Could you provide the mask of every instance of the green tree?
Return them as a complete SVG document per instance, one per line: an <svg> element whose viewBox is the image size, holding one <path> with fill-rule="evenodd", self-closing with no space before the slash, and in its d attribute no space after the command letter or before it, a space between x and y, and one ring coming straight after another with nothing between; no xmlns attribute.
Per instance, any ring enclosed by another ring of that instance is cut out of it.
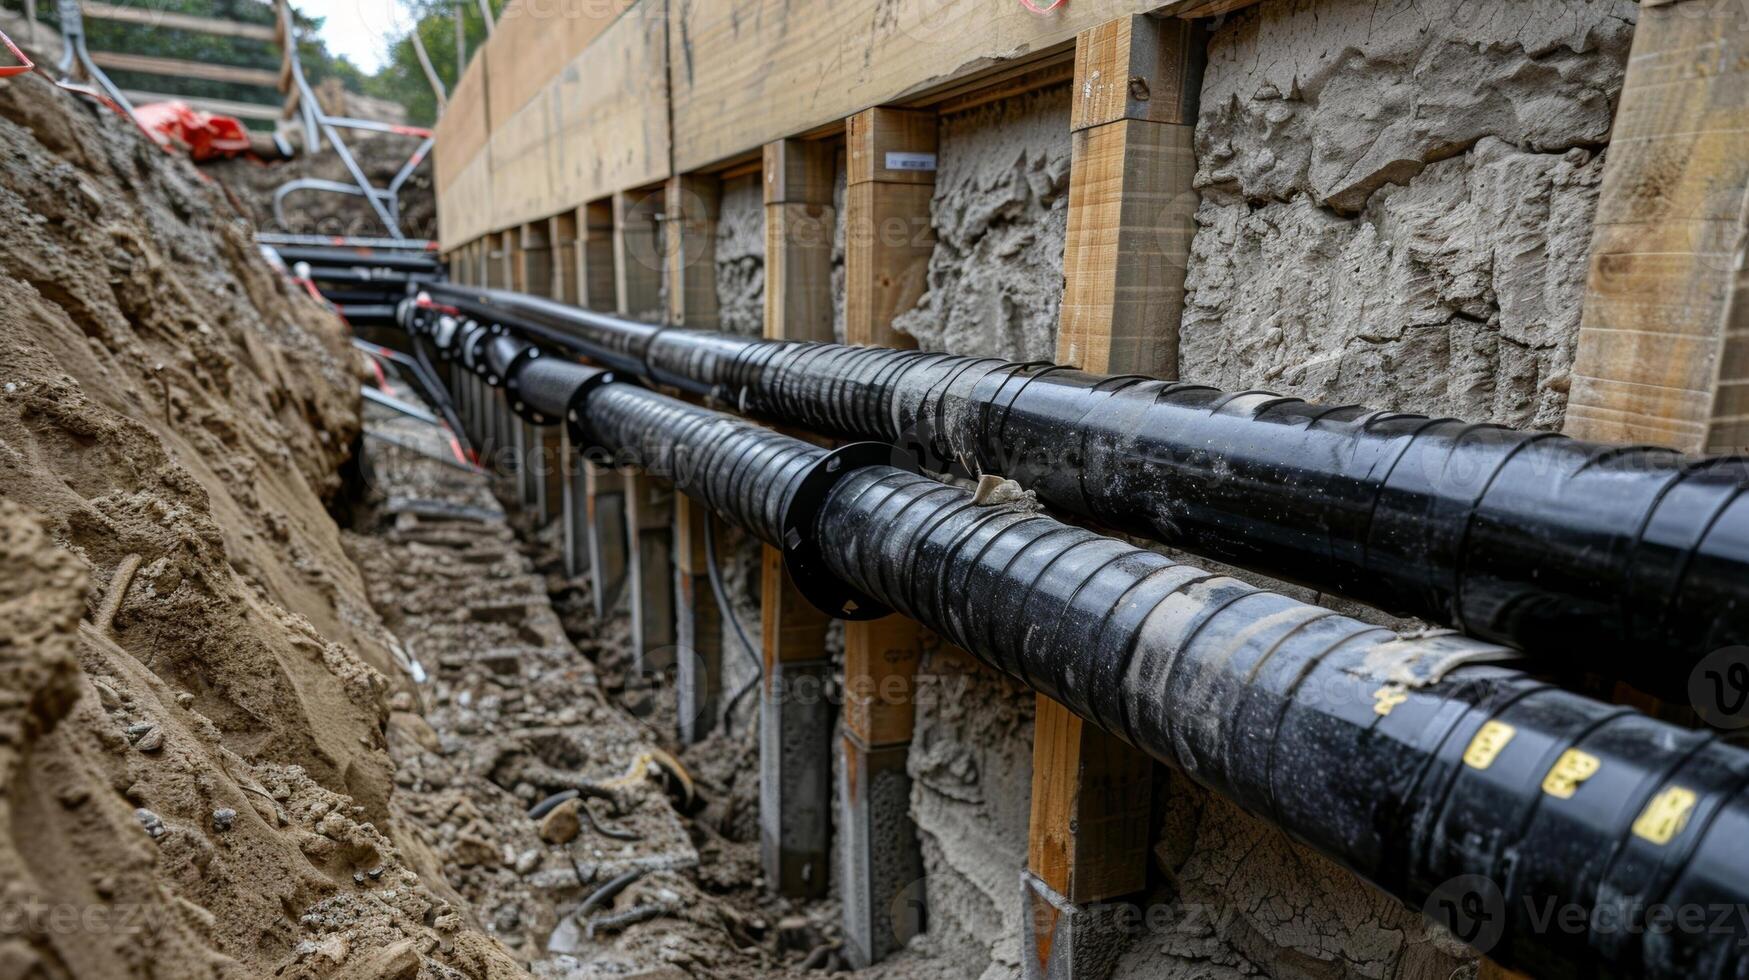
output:
<svg viewBox="0 0 1749 980"><path fill-rule="evenodd" d="M455 19L460 10L469 56L473 55L486 40L487 34L476 0L466 0L459 4L446 0L403 0L404 6L417 17L416 29L446 90L453 91L457 83ZM436 100L420 65L411 38L404 36L390 42L389 55L382 69L364 82L364 93L406 106L410 122L428 125L435 121L437 114ZM490 0L495 17L502 12L506 0Z"/></svg>

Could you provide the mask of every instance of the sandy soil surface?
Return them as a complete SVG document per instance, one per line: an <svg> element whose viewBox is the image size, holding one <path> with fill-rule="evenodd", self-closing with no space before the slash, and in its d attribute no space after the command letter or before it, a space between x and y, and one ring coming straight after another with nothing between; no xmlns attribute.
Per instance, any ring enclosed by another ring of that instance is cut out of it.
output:
<svg viewBox="0 0 1749 980"><path fill-rule="evenodd" d="M510 953L460 915L444 884L415 872L390 806L392 764L385 747L387 704L401 678L393 638L377 620L323 501L336 495L357 431L357 365L340 321L282 281L258 259L251 224L216 183L142 141L124 122L29 76L0 82L0 472L0 892L0 975L11 977L512 976L521 973Z"/></svg>
<svg viewBox="0 0 1749 980"><path fill-rule="evenodd" d="M771 976L808 959L828 966L833 950L831 906L800 911L762 893L752 820L756 786L736 774L751 771L752 739L724 740L681 755L656 714L641 720L623 707L626 693L640 706L652 695L623 690L628 626L623 612L605 622L571 617L569 636L548 592L572 609L588 608L588 582L565 579L553 534L531 541L526 555L484 477L465 473L384 443L366 440L363 461L368 492L346 541L385 622L430 679L418 691L397 695L387 737L398 789L390 805L485 927L541 977ZM446 445L434 428L372 409L368 427L441 455Z"/></svg>

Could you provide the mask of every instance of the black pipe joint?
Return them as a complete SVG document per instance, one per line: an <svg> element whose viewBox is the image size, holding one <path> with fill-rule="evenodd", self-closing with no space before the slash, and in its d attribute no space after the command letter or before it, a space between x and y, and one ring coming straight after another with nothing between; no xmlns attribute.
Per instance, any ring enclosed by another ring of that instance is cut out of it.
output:
<svg viewBox="0 0 1749 980"><path fill-rule="evenodd" d="M907 457L884 444L861 443L831 451L751 423L649 391L621 385L598 387L573 424L578 445L610 450L618 462L673 481L675 487L739 527L780 550L799 592L823 612L840 619L877 619L891 611L865 591L831 573L823 556L827 536L818 514L831 493L848 475L871 466L910 465Z"/></svg>

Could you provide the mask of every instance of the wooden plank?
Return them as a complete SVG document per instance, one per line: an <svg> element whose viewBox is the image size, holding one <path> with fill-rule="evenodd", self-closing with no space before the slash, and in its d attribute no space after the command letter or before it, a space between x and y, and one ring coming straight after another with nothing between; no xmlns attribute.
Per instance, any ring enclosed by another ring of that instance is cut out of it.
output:
<svg viewBox="0 0 1749 980"><path fill-rule="evenodd" d="M1102 373L1176 375L1176 341L1182 307L1183 277L1195 212L1193 124L1201 77L1200 32L1184 22L1127 17L1082 33L1076 47L1069 224L1065 255L1066 288L1056 359ZM1036 698L1027 871L1021 887L1028 919L1027 975L1072 979L1101 961L1102 930L1085 925L1063 930L1059 903L1082 908L1142 890L1146 886L1154 762L1144 754L1039 693Z"/></svg>
<svg viewBox="0 0 1749 980"><path fill-rule="evenodd" d="M669 482L639 471L625 474L626 529L629 546L628 582L632 624L633 672L641 681L675 669L677 634L673 522L676 502L674 489Z"/></svg>
<svg viewBox="0 0 1749 980"><path fill-rule="evenodd" d="M550 234L548 220L526 223L519 231L520 276L523 290L536 296L551 297L553 288L552 271L552 257L553 241Z"/></svg>
<svg viewBox="0 0 1749 980"><path fill-rule="evenodd" d="M668 36L674 71L673 108L676 166L683 171L699 169L775 139L793 136L882 104L905 104L973 77L1056 55L1081 31L1114 18L1162 6L1159 0L1075 0L1040 15L1017 3L992 4L970 0L890 0L875 17L861 0L817 0L801 5L778 0L723 0L711 3L670 3Z"/></svg>
<svg viewBox="0 0 1749 980"><path fill-rule="evenodd" d="M164 29L180 30L218 36L244 38L274 44L278 44L278 34L275 25L255 24L187 14L147 7L122 6L86 0L81 6L86 18L144 25Z"/></svg>
<svg viewBox="0 0 1749 980"><path fill-rule="evenodd" d="M551 153L555 145L551 135L554 128L552 93L544 90L513 116L495 124L488 143L490 159L493 208L491 227L496 230L544 217L556 211Z"/></svg>
<svg viewBox="0 0 1749 980"><path fill-rule="evenodd" d="M663 253L666 269L667 323L705 329L716 329L720 324L717 293L715 247L722 192L722 180L710 175L677 175L669 179L663 196L665 216Z"/></svg>
<svg viewBox="0 0 1749 980"><path fill-rule="evenodd" d="M506 13L506 29L496 33L465 73L438 128L436 179L441 198L457 192L452 184L498 140L496 159L514 163L516 176L487 177L510 204L499 204L506 225L544 218L613 193L668 178L671 160L682 172L716 168L777 139L823 132L869 106L893 103L955 111L1056 80L1077 32L1121 16L1145 12L1184 17L1212 16L1248 6L1255 0L1078 0L1040 16L1017 5L990 5L971 0L893 0L876 19L854 0L793 4L780 0L714 0L710 3L612 0L528 0L528 16L517 15L521 0ZM445 244L464 242L495 227L463 225L468 209L450 207L456 218L445 224ZM520 192L515 187L542 167L548 175Z"/></svg>
<svg viewBox="0 0 1749 980"><path fill-rule="evenodd" d="M915 622L897 614L855 625L846 631L844 724L847 732L854 735L865 748L878 748L910 742L915 718L914 678L927 646L939 644L938 638Z"/></svg>
<svg viewBox="0 0 1749 980"><path fill-rule="evenodd" d="M1749 250L1749 40L1738 0L1687 0L1673 4L1642 4L1605 168L1593 235L1589 274L1564 431L1581 438L1612 442L1649 442L1688 451L1741 451L1746 442L1742 403L1746 296L1742 273Z"/></svg>
<svg viewBox="0 0 1749 980"><path fill-rule="evenodd" d="M619 607L624 595L630 559L625 509L625 480L623 474L596 461L585 460L582 464L585 535L589 568L591 572L593 609L598 620Z"/></svg>
<svg viewBox="0 0 1749 980"><path fill-rule="evenodd" d="M824 683L833 671L826 645L831 619L801 596L784 564L782 552L768 545L762 549L761 625L765 683L761 686L761 787L762 859L768 878L784 895L821 896L827 889L832 806L832 711L823 698L790 697L799 678ZM767 241L764 336L803 340L832 340L833 315L830 291L832 234L830 215L835 173L835 147L832 143L785 141L765 147L762 156ZM785 223L791 209L812 208L826 226L811 250L795 244L796 225ZM826 200L825 208L798 202Z"/></svg>
<svg viewBox="0 0 1749 980"><path fill-rule="evenodd" d="M1074 76L1074 99L1071 106L1071 131L1078 131L1126 119L1177 124L1195 125L1203 67L1206 56L1206 37L1198 27L1188 22L1130 15L1087 30L1077 37Z"/></svg>
<svg viewBox="0 0 1749 980"><path fill-rule="evenodd" d="M666 81L667 69L660 8L641 5L613 22L587 49L575 57L509 116L501 117L493 109L490 139L496 227L542 218L627 189L664 181L670 174ZM491 75L495 92L499 75Z"/></svg>
<svg viewBox="0 0 1749 980"><path fill-rule="evenodd" d="M826 645L830 619L801 596L784 568L781 552L766 546L762 560L762 644L763 672L759 698L761 863L768 887L781 895L800 898L824 898L829 886L832 791L832 707L824 694L833 669Z"/></svg>
<svg viewBox="0 0 1749 980"><path fill-rule="evenodd" d="M1065 290L1060 316L1058 359L1097 373L1128 372L1176 378L1178 325L1183 310L1184 282L1199 195L1195 188L1194 120L1202 66L1201 30L1181 21L1131 17L1087 31L1077 43L1068 226L1064 260Z"/></svg>
<svg viewBox="0 0 1749 980"><path fill-rule="evenodd" d="M827 659L826 640L831 618L816 608L797 591L784 566L782 552L768 545L764 550L762 562L762 656L768 678L772 676L772 669L784 663L815 662Z"/></svg>
<svg viewBox="0 0 1749 980"><path fill-rule="evenodd" d="M612 200L590 202L579 210L581 241L577 257L579 264L577 276L580 287L579 306L609 313L617 309L617 290L614 258L615 240Z"/></svg>
<svg viewBox="0 0 1749 980"><path fill-rule="evenodd" d="M938 140L938 120L934 111L875 108L851 116L847 126L847 183L854 184L872 182L920 184L934 186Z"/></svg>
<svg viewBox="0 0 1749 980"><path fill-rule="evenodd" d="M549 274L553 299L569 305L579 305L581 294L577 274L580 267L577 257L581 244L577 211L571 211L549 218L548 233L551 248L549 254Z"/></svg>
<svg viewBox="0 0 1749 980"><path fill-rule="evenodd" d="M674 533L676 557L676 610L680 651L677 693L679 734L682 744L695 744L715 728L723 666L725 625L710 581L706 529L720 542L729 530L708 508L682 495L676 505ZM709 175L680 175L669 179L663 194L666 273L667 323L679 326L714 329L719 323L716 283L715 245L721 198L721 180Z"/></svg>
<svg viewBox="0 0 1749 980"><path fill-rule="evenodd" d="M183 102L198 110L248 120L275 121L280 118L280 107L276 104L265 104L167 94L136 90L124 90L123 95L135 106L166 102Z"/></svg>
<svg viewBox="0 0 1749 980"><path fill-rule="evenodd" d="M768 143L764 150L766 242L765 334L767 338L832 342L834 322L834 298L832 292L832 257L837 217L834 205L836 141L807 141L790 139Z"/></svg>
<svg viewBox="0 0 1749 980"><path fill-rule="evenodd" d="M505 268L504 274L508 289L518 292L528 292L527 284L524 278L526 267L523 256L524 242L520 227L499 233Z"/></svg>
<svg viewBox="0 0 1749 980"><path fill-rule="evenodd" d="M721 701L726 627L710 581L709 556L704 530L708 522L714 522L713 531L721 549L726 527L705 506L683 495L676 500L675 519L677 638L679 649L677 688L677 717L681 744L695 744L715 729Z"/></svg>
<svg viewBox="0 0 1749 980"><path fill-rule="evenodd" d="M928 264L936 243L930 212L937 135L934 112L875 108L852 116L848 129L849 184L846 191L846 282L845 319L847 342L913 348L915 340L892 329L894 317L914 307L926 287ZM931 169L901 169L900 160L927 162Z"/></svg>
<svg viewBox="0 0 1749 980"><path fill-rule="evenodd" d="M631 5L631 0L510 0L498 17L495 30L478 57L487 61L491 83L489 96L492 119L507 120L552 85L557 67L565 65L584 51Z"/></svg>
<svg viewBox="0 0 1749 980"><path fill-rule="evenodd" d="M662 309L660 237L656 220L663 212L663 197L660 190L615 193L612 200L616 311L622 315L638 318L659 318Z"/></svg>
<svg viewBox="0 0 1749 980"><path fill-rule="evenodd" d="M892 805L910 794L904 761L915 715L913 675L924 650L937 639L917 622L895 615L878 620L845 623L845 689L847 694L839 802L847 865L842 886L847 951L854 966L867 966L901 947L923 923L922 897L901 899L922 867L916 829L906 809ZM853 115L847 128L848 183L845 208L846 343L913 348L916 340L893 329L894 316L912 307L921 293L934 242L930 213L938 123L934 112L875 108ZM904 163L928 159L930 169L909 169Z"/></svg>
<svg viewBox="0 0 1749 980"><path fill-rule="evenodd" d="M448 106L436 125L433 153L434 178L441 204L455 179L467 168L484 159L491 128L487 104L486 60L475 56L450 94ZM453 241L466 241L488 229L482 226Z"/></svg>
<svg viewBox="0 0 1749 980"><path fill-rule="evenodd" d="M1060 895L1075 903L1097 902L1138 891L1146 885L1153 761L1041 693L1036 700L1028 868Z"/></svg>
<svg viewBox="0 0 1749 980"><path fill-rule="evenodd" d="M181 78L188 78L276 88L279 82L277 73L270 70L239 67L135 54L108 52L91 52L91 59L99 68Z"/></svg>

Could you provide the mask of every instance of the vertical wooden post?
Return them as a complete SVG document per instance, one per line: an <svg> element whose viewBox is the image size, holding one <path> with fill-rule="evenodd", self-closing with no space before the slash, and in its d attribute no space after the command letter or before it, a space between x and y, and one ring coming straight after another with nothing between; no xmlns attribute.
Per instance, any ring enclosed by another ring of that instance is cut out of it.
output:
<svg viewBox="0 0 1749 980"><path fill-rule="evenodd" d="M584 482L584 462L570 436L568 425L561 425L561 513L563 525L563 559L566 578L575 578L588 566L587 491ZM599 591L600 583L594 583L594 591Z"/></svg>
<svg viewBox="0 0 1749 980"><path fill-rule="evenodd" d="M920 624L895 615L878 621L846 623L845 684L848 698L840 772L839 803L844 865L841 879L848 955L855 966L865 966L891 955L922 927L923 894L901 899L923 877L921 850L908 808L910 781L905 767L914 716L914 671L927 644L935 640ZM850 118L848 128L848 184L846 198L846 342L853 344L914 348L915 340L892 329L895 316L913 307L923 291L935 241L930 208L936 166L937 118L930 112L874 108ZM882 689L900 691L899 696L881 695Z"/></svg>
<svg viewBox="0 0 1749 980"><path fill-rule="evenodd" d="M482 256L482 275L485 285L489 288L503 288L507 285L504 275L504 268L501 250L502 244L500 236L494 232L487 235L483 241Z"/></svg>
<svg viewBox="0 0 1749 980"><path fill-rule="evenodd" d="M1177 377L1178 325L1183 309L1185 275L1199 196L1193 185L1196 167L1193 139L1205 44L1200 27L1193 21L1136 15L1111 21L1081 33L1077 38L1068 226L1064 263L1065 282L1057 359L1099 373L1126 371L1168 378Z"/></svg>
<svg viewBox="0 0 1749 980"><path fill-rule="evenodd" d="M630 546L626 500L627 482L625 474L603 462L584 459L576 479L581 479L581 494L584 501L583 522L587 559L592 579L592 601L596 618L604 618L619 606L626 590L630 561Z"/></svg>
<svg viewBox="0 0 1749 980"><path fill-rule="evenodd" d="M725 626L709 577L709 557L704 529L707 522L717 522L712 530L721 547L723 526L708 508L681 494L676 497L674 530L676 553L675 588L677 607L677 716L681 743L691 744L701 740L713 730L721 705Z"/></svg>
<svg viewBox="0 0 1749 980"><path fill-rule="evenodd" d="M660 190L617 193L613 198L613 236L616 308L622 316L645 317L663 308L662 298L660 233L656 220L663 212L663 196Z"/></svg>
<svg viewBox="0 0 1749 980"><path fill-rule="evenodd" d="M676 638L673 523L674 491L670 483L640 471L624 473L629 596L631 606L635 672L642 676L673 669ZM655 219L663 211L663 194L659 191L622 192L613 197L614 239L614 263L618 312L627 316L640 316L661 308L660 234Z"/></svg>
<svg viewBox="0 0 1749 980"><path fill-rule="evenodd" d="M1056 358L1097 372L1175 376L1184 273L1195 213L1193 130L1203 57L1203 37L1190 22L1131 15L1093 28L1077 37L1069 221L1065 257L1066 288ZM1022 877L1023 976L1058 980L1105 976L1126 941L1111 916L1101 915L1097 906L1146 887L1153 760L1042 694L1036 697L1028 867Z"/></svg>
<svg viewBox="0 0 1749 980"><path fill-rule="evenodd" d="M523 225L520 229L518 243L518 266L517 277L520 291L539 296L550 296L552 289L552 249L553 241L550 235L548 222L544 220Z"/></svg>
<svg viewBox="0 0 1749 980"><path fill-rule="evenodd" d="M585 565L590 569L592 607L597 618L603 618L618 606L624 592L629 561L624 475L601 460L587 460L572 447L574 461L567 466L567 486L572 502L565 507L571 521L569 537L573 574ZM585 204L574 212L573 221L576 236L568 281L575 284L575 304L588 309L608 311L619 310L616 254L619 250L615 222L615 199L603 199Z"/></svg>
<svg viewBox="0 0 1749 980"><path fill-rule="evenodd" d="M824 897L828 892L831 819L831 754L833 710L825 694L834 669L825 648L830 619L801 596L784 567L781 551L766 547L762 559L762 655L764 670L760 698L760 811L762 864L768 886L783 896Z"/></svg>
<svg viewBox="0 0 1749 980"><path fill-rule="evenodd" d="M676 612L673 527L676 495L670 482L639 472L625 474L626 529L629 546L629 579L632 621L633 669L640 679L658 673L668 674L676 665Z"/></svg>
<svg viewBox="0 0 1749 980"><path fill-rule="evenodd" d="M705 533L710 526L720 542L726 527L704 506L682 495L676 499L674 535L678 653L677 674L677 712L681 742L688 744L702 739L714 726L721 684L724 624L710 581ZM721 180L707 175L680 175L669 179L664 195L665 208L664 253L666 264L667 323L713 330L719 323L716 283L715 243L721 196Z"/></svg>
<svg viewBox="0 0 1749 980"><path fill-rule="evenodd" d="M577 209L550 218L548 224L548 236L551 243L549 270L548 274L552 285L551 294L555 300L573 306L580 304L580 291L577 274L579 267L577 255L581 245Z"/></svg>
<svg viewBox="0 0 1749 980"><path fill-rule="evenodd" d="M760 725L762 861L768 883L781 894L796 897L824 897L829 885L831 808L832 707L821 695L834 670L825 646L830 619L800 596L784 565L781 552L768 546L763 549L761 603L764 679L759 696ZM833 143L785 140L766 145L764 159L766 238L765 337L779 339L831 341L834 329L831 297L832 191L835 148ZM803 232L824 246L808 248L791 239L799 228L793 215L805 215L825 227ZM815 203L791 203L789 197L802 197Z"/></svg>
<svg viewBox="0 0 1749 980"><path fill-rule="evenodd" d="M613 201L603 200L589 203L578 211L579 232L580 238L576 254L576 278L579 290L578 305L597 311L612 311L618 308L614 257L615 245Z"/></svg>
<svg viewBox="0 0 1749 980"><path fill-rule="evenodd" d="M848 342L913 347L916 341L892 330L893 317L914 307L925 290L929 260L936 244L929 211L936 168L938 120L933 112L876 107L852 116L848 123L848 165L846 203L846 333Z"/></svg>
<svg viewBox="0 0 1749 980"><path fill-rule="evenodd" d="M534 435L530 477L533 482L534 503L538 524L543 527L556 515L564 512L563 500L568 469L572 464L563 435L564 423L533 427ZM544 285L543 295L560 302L568 302L565 269L562 254L574 236L574 213L552 217L539 225L546 247L537 269L537 281Z"/></svg>
<svg viewBox="0 0 1749 980"><path fill-rule="evenodd" d="M667 323L714 330L719 323L716 283L715 244L722 189L720 179L706 175L678 175L668 181L664 195L666 226L664 232L663 252L667 271Z"/></svg>
<svg viewBox="0 0 1749 980"><path fill-rule="evenodd" d="M766 246L765 337L817 341L833 341L833 300L831 284L831 264L837 216L834 209L835 143L784 139L764 146L764 198L766 222Z"/></svg>
<svg viewBox="0 0 1749 980"><path fill-rule="evenodd" d="M517 291L521 291L521 248L520 229L512 228L497 233L496 265L501 288Z"/></svg>
<svg viewBox="0 0 1749 980"><path fill-rule="evenodd" d="M1595 223L1581 327L1564 428L1570 436L1610 442L1659 444L1687 451L1740 452L1749 447L1749 13L1739 0L1668 0L1642 3L1603 177Z"/></svg>

